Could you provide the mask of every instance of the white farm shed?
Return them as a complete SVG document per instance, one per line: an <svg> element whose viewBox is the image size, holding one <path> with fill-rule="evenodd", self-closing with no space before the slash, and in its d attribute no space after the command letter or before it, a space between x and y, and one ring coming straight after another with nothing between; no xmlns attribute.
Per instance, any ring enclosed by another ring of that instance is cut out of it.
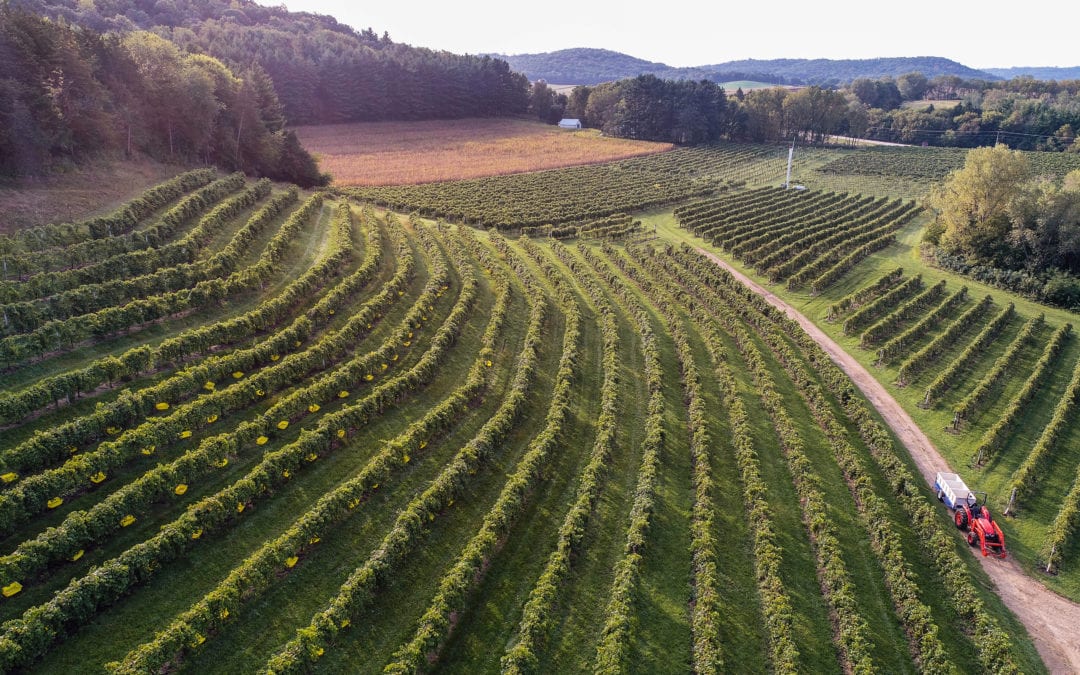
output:
<svg viewBox="0 0 1080 675"><path fill-rule="evenodd" d="M560 120L559 127L565 129L582 129L582 124L580 120L575 118L565 118Z"/></svg>

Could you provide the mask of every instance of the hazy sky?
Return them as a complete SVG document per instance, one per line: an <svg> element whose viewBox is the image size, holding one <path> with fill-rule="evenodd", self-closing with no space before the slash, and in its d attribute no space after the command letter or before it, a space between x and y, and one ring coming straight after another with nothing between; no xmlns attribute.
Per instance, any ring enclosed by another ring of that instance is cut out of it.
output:
<svg viewBox="0 0 1080 675"><path fill-rule="evenodd" d="M973 67L1042 66L1080 66L1080 51L1068 36L1078 15L1059 0L1032 0L1012 7L1010 15L999 13L992 4L933 0L822 0L801 3L788 0L649 0L585 0L550 2L508 2L504 0L423 1L391 0L360 2L345 0L295 0L285 3L290 10L328 14L357 29L371 27L380 35L386 30L396 42L460 53L536 53L574 47L605 48L674 66L702 65L749 58L867 58L883 56L943 56ZM259 0L262 4L275 5L279 2Z"/></svg>

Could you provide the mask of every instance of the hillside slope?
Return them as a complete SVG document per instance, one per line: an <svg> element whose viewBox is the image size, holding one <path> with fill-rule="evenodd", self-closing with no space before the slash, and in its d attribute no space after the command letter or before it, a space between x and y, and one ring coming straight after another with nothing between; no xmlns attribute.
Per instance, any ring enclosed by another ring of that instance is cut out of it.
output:
<svg viewBox="0 0 1080 675"><path fill-rule="evenodd" d="M1023 67L995 68L987 68L983 71L999 77L1009 79L1022 76L1030 76L1039 80L1065 80L1080 79L1080 66L1069 67L1025 66Z"/></svg>
<svg viewBox="0 0 1080 675"><path fill-rule="evenodd" d="M508 62L513 70L523 73L532 80L541 79L560 84L591 84L648 74L671 79L707 79L718 82L744 79L793 84L840 83L863 77L897 76L918 70L928 77L954 75L969 79L999 79L995 76L940 57L894 57L870 59L778 59L766 60L750 59L684 68L678 68L637 58L617 52L601 49L574 48L539 54L498 55Z"/></svg>
<svg viewBox="0 0 1080 675"><path fill-rule="evenodd" d="M233 67L248 68L255 61L270 75L289 124L310 124L391 119L434 119L503 115L524 112L527 102L528 83L497 59L431 50L394 42L385 31L380 37L370 28L358 31L328 15L289 11L285 6L267 7L248 0L171 0L157 3L128 0L75 4L60 0L13 0L11 7L101 32L155 31L188 52L209 54Z"/></svg>

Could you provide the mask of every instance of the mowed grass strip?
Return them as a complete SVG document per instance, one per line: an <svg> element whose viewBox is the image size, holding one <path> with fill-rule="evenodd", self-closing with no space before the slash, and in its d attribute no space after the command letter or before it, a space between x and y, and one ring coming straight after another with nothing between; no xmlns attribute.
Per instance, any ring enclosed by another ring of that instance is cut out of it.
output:
<svg viewBox="0 0 1080 675"><path fill-rule="evenodd" d="M664 299L657 294L658 288L643 270L624 255L621 249L605 246L604 255L632 286L651 313L661 358L664 365L665 441L661 451L650 545L642 571L641 627L631 662L649 664L650 668L691 668L692 643L690 602L693 596L690 582L693 577L693 540L691 535L694 487L687 392L681 382L683 378L678 345L674 339L672 328L662 316ZM715 418L724 417L716 410Z"/></svg>

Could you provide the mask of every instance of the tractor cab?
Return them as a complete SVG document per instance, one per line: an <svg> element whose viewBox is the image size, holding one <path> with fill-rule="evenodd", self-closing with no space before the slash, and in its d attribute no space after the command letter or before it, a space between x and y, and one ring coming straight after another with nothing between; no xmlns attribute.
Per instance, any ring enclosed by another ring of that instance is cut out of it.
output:
<svg viewBox="0 0 1080 675"><path fill-rule="evenodd" d="M957 474L952 473L938 472L935 487L939 499L947 504L953 511L955 526L964 533L969 544L973 546L979 546L984 556L992 554L1003 559L1006 555L1004 534L993 518L987 505L987 493L979 491L971 491Z"/></svg>
<svg viewBox="0 0 1080 675"><path fill-rule="evenodd" d="M979 546L984 556L992 554L996 557L1002 558L1006 557L1004 535L1000 528L994 520L986 504L987 494L983 492L970 492L966 499L959 504L954 514L954 520L957 527L966 533L966 538L970 546ZM980 502L978 495L982 497Z"/></svg>

